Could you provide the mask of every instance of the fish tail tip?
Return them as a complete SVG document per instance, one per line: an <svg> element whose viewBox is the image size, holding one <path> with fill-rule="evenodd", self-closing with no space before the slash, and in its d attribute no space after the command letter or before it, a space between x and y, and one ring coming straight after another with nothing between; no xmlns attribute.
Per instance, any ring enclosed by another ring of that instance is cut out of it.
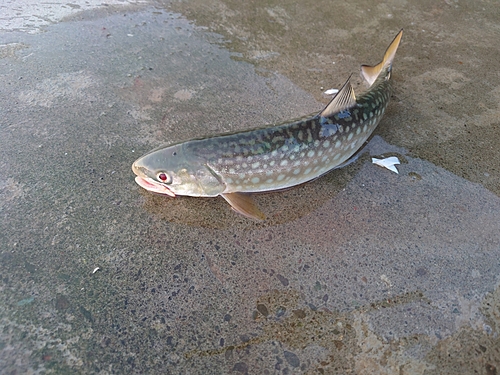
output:
<svg viewBox="0 0 500 375"><path fill-rule="evenodd" d="M391 66L400 43L403 33L403 27L395 37L388 47L385 53L382 61L378 64L374 66L364 65L361 66L361 74L363 78L367 81L370 86L372 85L380 74L386 67Z"/></svg>

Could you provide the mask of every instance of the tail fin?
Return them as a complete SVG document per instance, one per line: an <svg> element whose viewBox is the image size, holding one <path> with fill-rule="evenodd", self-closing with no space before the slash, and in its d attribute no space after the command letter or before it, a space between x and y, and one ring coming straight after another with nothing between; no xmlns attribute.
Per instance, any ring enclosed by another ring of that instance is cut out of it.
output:
<svg viewBox="0 0 500 375"><path fill-rule="evenodd" d="M401 29L389 46L385 52L383 60L378 64L374 66L362 65L361 70L362 77L367 81L370 86L375 82L381 71L383 71L386 67L391 66L398 47L403 33L403 29Z"/></svg>

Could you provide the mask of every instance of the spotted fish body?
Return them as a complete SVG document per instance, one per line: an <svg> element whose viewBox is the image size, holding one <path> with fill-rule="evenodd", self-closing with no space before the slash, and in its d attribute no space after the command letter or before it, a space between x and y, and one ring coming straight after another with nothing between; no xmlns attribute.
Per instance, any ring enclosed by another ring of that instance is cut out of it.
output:
<svg viewBox="0 0 500 375"><path fill-rule="evenodd" d="M389 98L387 87L390 82L386 81L380 84L379 90L367 94L359 99L356 107L327 117L319 115L278 126L200 140L189 141L182 145L184 152L206 160L206 165L224 183L225 189L220 193L246 192L261 192L286 188L309 181L340 165L352 156L363 144L375 129L387 106Z"/></svg>
<svg viewBox="0 0 500 375"><path fill-rule="evenodd" d="M339 166L355 154L376 128L387 107L390 98L392 62L402 35L401 30L387 50L381 63L375 66L362 66L362 75L370 86L367 92L356 98L348 80L326 108L316 115L278 125L183 142L153 151L137 160L132 167L139 185L151 191L172 196L181 195L212 197L222 195L236 211L252 218L263 219L263 215L245 193L261 192L283 189L309 181Z"/></svg>

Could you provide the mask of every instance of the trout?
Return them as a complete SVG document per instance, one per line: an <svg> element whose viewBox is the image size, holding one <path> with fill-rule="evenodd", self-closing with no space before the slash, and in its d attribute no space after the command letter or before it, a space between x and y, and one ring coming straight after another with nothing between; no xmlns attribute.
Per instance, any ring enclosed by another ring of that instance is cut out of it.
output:
<svg viewBox="0 0 500 375"><path fill-rule="evenodd" d="M374 66L361 65L361 75L369 86L368 90L357 97L350 83L350 77L326 107L318 114L276 125L181 142L151 151L134 162L132 166L136 183L148 191L174 197L178 195L197 197L211 197L222 196L236 212L257 220L263 220L265 216L254 203L248 193L264 192L284 189L310 181L342 165L358 151L376 128L387 107L391 93L391 77L393 60L402 36L402 29L388 47L381 62Z"/></svg>

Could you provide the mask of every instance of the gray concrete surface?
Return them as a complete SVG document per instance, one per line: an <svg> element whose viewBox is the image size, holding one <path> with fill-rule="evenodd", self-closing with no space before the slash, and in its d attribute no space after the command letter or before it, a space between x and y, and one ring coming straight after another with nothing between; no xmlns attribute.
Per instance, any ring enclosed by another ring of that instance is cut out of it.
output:
<svg viewBox="0 0 500 375"><path fill-rule="evenodd" d="M168 3L96 2L49 3L5 2L0 5L0 249L0 373L5 374L317 374L498 374L500 366L500 200L499 101L500 11L496 2L334 2L272 3L256 1L249 5L217 0ZM363 63L376 63L400 27L406 30L394 67L395 92L390 107L372 140L355 163L293 190L255 196L269 219L259 224L234 214L222 199L167 198L149 194L135 185L130 166L138 156L161 144L293 118L319 110L329 100L321 94L326 88L337 87ZM399 175L371 164L370 156L399 156Z"/></svg>

